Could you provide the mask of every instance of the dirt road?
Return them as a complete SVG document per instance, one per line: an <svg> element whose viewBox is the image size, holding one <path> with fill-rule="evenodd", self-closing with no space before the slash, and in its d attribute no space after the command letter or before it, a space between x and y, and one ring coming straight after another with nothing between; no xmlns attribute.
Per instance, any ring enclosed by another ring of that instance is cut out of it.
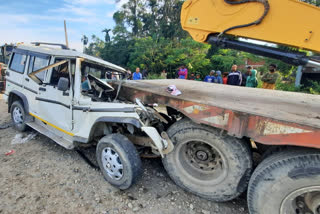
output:
<svg viewBox="0 0 320 214"><path fill-rule="evenodd" d="M33 139L23 144L13 144L20 133L11 128L0 130L0 213L94 213L117 214L133 213L152 214L211 214L215 213L230 214L247 214L245 195L236 200L226 203L216 203L205 200L183 191L172 182L166 173L160 160L143 160L144 173L138 183L126 191L120 191L107 183L103 178L100 172L91 167L81 158L77 152L66 150L42 135L38 135ZM10 116L7 112L7 107L0 95L0 125L10 121ZM15 150L14 154L6 156L6 151ZM23 137L27 136L33 131L27 131ZM94 150L89 150L89 154L94 155Z"/></svg>

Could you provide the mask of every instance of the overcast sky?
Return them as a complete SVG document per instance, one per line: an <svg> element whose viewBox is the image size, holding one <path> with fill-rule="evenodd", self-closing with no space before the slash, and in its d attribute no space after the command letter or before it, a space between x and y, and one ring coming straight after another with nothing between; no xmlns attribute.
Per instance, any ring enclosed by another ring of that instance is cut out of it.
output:
<svg viewBox="0 0 320 214"><path fill-rule="evenodd" d="M122 0L120 4L115 4L115 0L9 0L0 0L0 45L7 43L13 43L22 42L29 43L35 41L42 41L56 43L65 43L64 35L63 20L67 20L67 25L70 47L78 50L82 50L82 46L81 39L82 35L87 35L90 39L92 34L94 34L101 38L105 38L101 31L105 28L112 28L114 24L112 17L114 12L127 0Z"/></svg>

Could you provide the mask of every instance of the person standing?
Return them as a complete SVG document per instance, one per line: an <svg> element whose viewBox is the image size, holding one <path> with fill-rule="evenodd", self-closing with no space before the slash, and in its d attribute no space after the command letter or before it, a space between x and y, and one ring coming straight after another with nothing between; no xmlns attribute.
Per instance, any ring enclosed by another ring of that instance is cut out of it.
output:
<svg viewBox="0 0 320 214"><path fill-rule="evenodd" d="M246 82L246 87L250 87L255 88L258 86L258 81L256 75L257 75L257 71L255 69L254 70L252 66L248 66L247 68L248 74Z"/></svg>
<svg viewBox="0 0 320 214"><path fill-rule="evenodd" d="M216 71L214 75L214 78L213 83L222 84L223 84L223 81L221 75L221 71Z"/></svg>
<svg viewBox="0 0 320 214"><path fill-rule="evenodd" d="M148 77L148 73L149 73L147 68L145 68L142 72L142 79L147 79Z"/></svg>
<svg viewBox="0 0 320 214"><path fill-rule="evenodd" d="M167 79L167 73L165 69L164 69L161 74L162 75L160 75L162 79Z"/></svg>
<svg viewBox="0 0 320 214"><path fill-rule="evenodd" d="M136 72L133 73L133 80L142 80L142 74L140 72L140 68L136 68Z"/></svg>
<svg viewBox="0 0 320 214"><path fill-rule="evenodd" d="M273 64L270 64L269 67L269 72L262 77L261 80L263 81L263 85L262 88L267 89L269 89L274 90L276 86L276 83L279 77L279 73L277 71L276 73L277 65Z"/></svg>
<svg viewBox="0 0 320 214"><path fill-rule="evenodd" d="M228 76L229 73L228 72L224 72L223 74L222 81L223 79L223 84L227 84Z"/></svg>
<svg viewBox="0 0 320 214"><path fill-rule="evenodd" d="M228 85L241 86L242 80L242 76L241 72L237 70L237 65L233 65L231 71L228 76L227 83Z"/></svg>
<svg viewBox="0 0 320 214"><path fill-rule="evenodd" d="M242 77L242 81L241 86L245 87L246 86L246 82L249 75L248 69L245 73L243 72L241 73Z"/></svg>
<svg viewBox="0 0 320 214"><path fill-rule="evenodd" d="M200 74L196 74L196 78L195 81L202 81L201 76Z"/></svg>
<svg viewBox="0 0 320 214"><path fill-rule="evenodd" d="M177 78L182 79L187 79L188 75L188 70L185 66L181 66L178 72L179 77Z"/></svg>
<svg viewBox="0 0 320 214"><path fill-rule="evenodd" d="M205 77L204 82L213 83L215 76L214 77L215 71L213 70L211 70L209 75Z"/></svg>
<svg viewBox="0 0 320 214"><path fill-rule="evenodd" d="M189 76L189 80L195 80L196 78L194 73L191 73L190 78Z"/></svg>

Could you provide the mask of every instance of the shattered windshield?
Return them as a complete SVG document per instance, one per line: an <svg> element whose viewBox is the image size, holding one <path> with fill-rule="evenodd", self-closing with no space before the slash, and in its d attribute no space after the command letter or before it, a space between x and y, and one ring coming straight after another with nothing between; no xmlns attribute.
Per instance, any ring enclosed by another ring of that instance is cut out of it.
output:
<svg viewBox="0 0 320 214"><path fill-rule="evenodd" d="M114 71L109 68L94 64L86 62L84 62L81 67L81 72L83 77L90 75L91 75L102 81L107 82L111 80L120 80L122 76L122 74L118 72Z"/></svg>

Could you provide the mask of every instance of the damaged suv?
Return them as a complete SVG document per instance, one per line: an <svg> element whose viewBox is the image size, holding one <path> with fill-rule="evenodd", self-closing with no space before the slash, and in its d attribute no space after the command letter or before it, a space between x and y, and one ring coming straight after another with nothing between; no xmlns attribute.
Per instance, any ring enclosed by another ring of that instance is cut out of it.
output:
<svg viewBox="0 0 320 214"><path fill-rule="evenodd" d="M151 106L145 106L138 100L134 103L118 99L122 79L126 76L125 69L97 58L71 50L62 45L60 49L48 47L49 44L37 43L33 46L16 46L11 56L6 74L7 81L4 98L8 104L8 110L11 114L12 120L16 129L20 131L25 131L27 127L31 127L67 149L73 149L92 144L97 144L96 151L97 162L106 180L113 185L121 189L127 189L136 181L141 171L141 165L140 154L142 149L149 149L150 155L165 155L173 149L172 143L164 131L166 120ZM113 88L108 82L118 78L119 87Z"/></svg>

